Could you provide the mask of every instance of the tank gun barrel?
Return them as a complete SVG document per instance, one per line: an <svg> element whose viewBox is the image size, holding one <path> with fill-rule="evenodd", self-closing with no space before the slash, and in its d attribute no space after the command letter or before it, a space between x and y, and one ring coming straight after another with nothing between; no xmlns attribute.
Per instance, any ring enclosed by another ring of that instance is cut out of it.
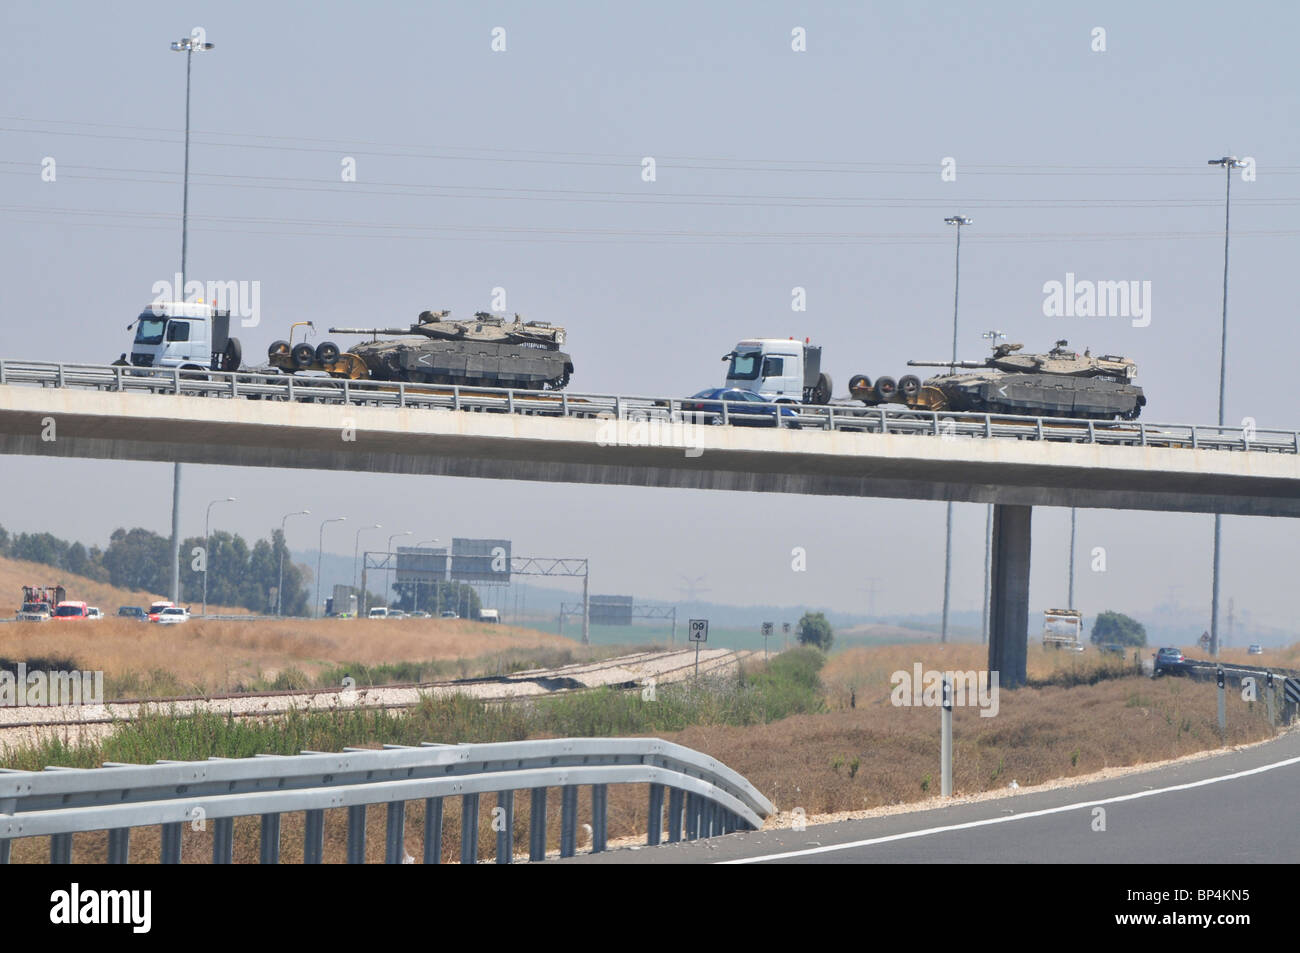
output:
<svg viewBox="0 0 1300 953"><path fill-rule="evenodd" d="M328 333L335 334L391 335L411 335L413 332L409 326L405 328L347 328L333 327L328 329Z"/></svg>
<svg viewBox="0 0 1300 953"><path fill-rule="evenodd" d="M922 361L910 360L906 362L908 366L923 367L950 367L974 369L979 369L989 367L986 361Z"/></svg>

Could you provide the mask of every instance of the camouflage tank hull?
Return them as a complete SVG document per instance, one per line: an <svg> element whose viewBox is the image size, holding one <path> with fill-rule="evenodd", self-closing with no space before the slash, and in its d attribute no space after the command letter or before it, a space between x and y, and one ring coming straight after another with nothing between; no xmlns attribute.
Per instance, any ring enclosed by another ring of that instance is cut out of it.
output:
<svg viewBox="0 0 1300 953"><path fill-rule="evenodd" d="M1046 374L995 373L944 375L926 381L924 386L941 392L948 409L952 411L1077 418L1134 420L1139 416L1146 400L1141 387L1102 378Z"/></svg>
<svg viewBox="0 0 1300 953"><path fill-rule="evenodd" d="M567 385L573 372L572 359L567 353L533 346L468 340L408 340L378 341L357 345L348 350L366 364L372 379L385 381L525 389L561 389Z"/></svg>

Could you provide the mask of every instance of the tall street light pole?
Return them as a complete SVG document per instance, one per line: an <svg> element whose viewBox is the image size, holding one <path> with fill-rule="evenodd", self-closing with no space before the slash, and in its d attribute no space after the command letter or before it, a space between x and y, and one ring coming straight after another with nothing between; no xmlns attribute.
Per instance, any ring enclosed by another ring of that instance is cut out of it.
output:
<svg viewBox="0 0 1300 953"><path fill-rule="evenodd" d="M393 551L393 539L405 536L414 535L414 531L405 531L390 536L388 541L386 563L385 592L385 600L386 604L392 601L390 593L391 583Z"/></svg>
<svg viewBox="0 0 1300 953"><path fill-rule="evenodd" d="M983 605L981 636L981 644L987 644L989 632L989 614L991 590L991 556L993 504L987 504L986 519L984 569ZM998 340L1007 337L1004 332L997 330L990 330L982 334L983 338L990 340L992 346L996 347Z"/></svg>
<svg viewBox="0 0 1300 953"><path fill-rule="evenodd" d="M192 52L206 52L214 49L214 44L197 40L191 35L171 43L171 50L186 53L186 92L183 191L182 226L182 243L180 273L181 288L177 291L183 302L186 278L187 250L189 144L190 138L190 101ZM173 603L180 603L180 524L181 465L178 461L174 464L171 551L171 598Z"/></svg>
<svg viewBox="0 0 1300 953"><path fill-rule="evenodd" d="M318 546L318 564L316 578L316 587L315 606L314 611L319 611L320 605L321 571L323 552L323 534L325 526L329 523L345 521L347 517L339 517L324 520L321 525Z"/></svg>
<svg viewBox="0 0 1300 953"><path fill-rule="evenodd" d="M210 555L210 516L212 507L218 503L227 502L236 502L236 498L228 497L223 500L215 500L208 503L205 519L205 538L203 554L204 562L202 596L202 615L206 616L207 596L207 583L209 571Z"/></svg>
<svg viewBox="0 0 1300 953"><path fill-rule="evenodd" d="M371 526L359 528L356 533L354 541L354 575L353 588L354 592L358 592L358 574L359 537L362 532L371 529L382 529L381 524L372 524ZM358 607L357 618L360 618L365 610L365 593L358 593Z"/></svg>
<svg viewBox="0 0 1300 953"><path fill-rule="evenodd" d="M946 518L945 572L944 579L941 642L948 642L950 598L953 504L950 500L947 505ZM957 359L958 327L958 301L960 265L960 239L962 226L973 224L971 218L960 215L945 218L945 222L956 227L955 275L954 286L954 310L952 356L952 369L955 373Z"/></svg>
<svg viewBox="0 0 1300 953"><path fill-rule="evenodd" d="M282 616L283 569L285 552L287 548L287 539L285 533L285 527L288 518L299 515L310 515L310 510L304 510L284 515L282 525L276 605L276 617Z"/></svg>
<svg viewBox="0 0 1300 953"><path fill-rule="evenodd" d="M1223 166L1225 173L1225 223L1224 270L1222 300L1221 345L1218 408L1218 426L1223 427L1225 420L1226 335L1229 263L1229 235L1231 183L1233 171L1245 164L1233 156L1227 156L1217 159L1209 160L1207 164ZM1221 513L1216 513L1214 519L1213 565L1212 574L1212 609L1210 654L1216 658L1219 654L1218 628L1220 588Z"/></svg>

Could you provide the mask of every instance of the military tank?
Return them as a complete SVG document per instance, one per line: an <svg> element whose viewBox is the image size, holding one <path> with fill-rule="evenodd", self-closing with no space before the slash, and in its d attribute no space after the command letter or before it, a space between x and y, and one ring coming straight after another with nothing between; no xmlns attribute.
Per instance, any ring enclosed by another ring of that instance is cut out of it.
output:
<svg viewBox="0 0 1300 953"><path fill-rule="evenodd" d="M940 374L923 382L914 373L900 378L878 377L874 383L862 373L849 380L849 394L867 404L903 403L918 410L987 413L1021 413L1028 416L1136 420L1147 402L1140 387L1131 383L1139 368L1132 360L1109 354L1094 359L1091 353L1070 350L1070 341L1060 341L1046 354L1019 354L1023 345L997 345L985 360L907 360L909 367L951 367L954 373ZM960 367L977 373L955 373Z"/></svg>
<svg viewBox="0 0 1300 953"><path fill-rule="evenodd" d="M480 311L469 319L449 319L450 311L423 311L408 328L330 328L328 333L369 335L373 338L343 351L332 341L323 341L314 348L305 342L292 347L289 342L276 341L268 351L272 364L289 371L324 370L333 376L399 382L527 389L561 389L567 385L574 370L570 355L558 349L564 344L565 330L545 322L523 321L517 313L512 320Z"/></svg>
<svg viewBox="0 0 1300 953"><path fill-rule="evenodd" d="M1131 383L1137 370L1134 360L1114 355L1093 356L1086 350L1082 355L1069 348L1067 340L1058 340L1055 347L1045 354L1019 353L1024 345L1007 343L996 345L991 356L982 361L908 361L910 367L951 367L978 371L974 373L950 373L927 379L906 402L910 405L932 410L1101 419L1137 419L1146 400L1141 388Z"/></svg>

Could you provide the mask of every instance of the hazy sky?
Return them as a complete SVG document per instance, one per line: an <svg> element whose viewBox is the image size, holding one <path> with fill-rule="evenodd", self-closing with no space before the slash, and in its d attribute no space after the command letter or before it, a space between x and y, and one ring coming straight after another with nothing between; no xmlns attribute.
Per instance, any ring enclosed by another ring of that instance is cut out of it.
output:
<svg viewBox="0 0 1300 953"><path fill-rule="evenodd" d="M126 324L179 267L184 61L168 44L199 26L217 49L194 58L189 277L260 283L260 323L239 332L254 362L296 319L327 326L408 323L422 309L487 310L495 287L506 289L508 309L567 327L576 390L681 396L721 382L720 356L743 336L792 334L819 342L840 393L854 372L901 374L908 358L942 358L952 345L953 213L974 217L962 240L960 350L982 357L988 328L1042 351L1057 339L1136 359L1151 421L1212 423L1216 417L1224 177L1205 160L1231 153L1256 159L1257 180L1234 182L1227 421L1254 417L1259 427L1297 427L1295 271L1300 229L1286 217L1300 200L1295 41L1300 16L1294 3L652 4L37 3L8 0L0 11L0 274L5 292L0 355L107 363L130 346ZM787 601L865 611L873 579L879 612L938 610L942 589L944 505L930 503L187 466L183 532L201 533L207 501L236 495L240 503L213 510L217 525L256 537L303 505L315 515L289 523L292 546L315 548L320 517L347 515L326 529L326 550L351 555L356 527L379 521L362 546L409 527L421 538L512 537L517 555L590 555L594 589L668 600L699 576L717 601ZM1209 608L1210 516L1081 511L1079 607L1139 611L1172 597ZM170 527L170 465L3 457L0 525L102 542L116 526ZM1290 623L1297 527L1286 520L1225 519L1224 593L1262 622ZM1079 279L1151 282L1149 325L1121 317L1044 317L1044 284L1073 272ZM1065 602L1068 510L1036 509L1031 599L1035 608ZM980 606L985 507L957 507L953 607ZM1090 573L1086 553L1104 545L1108 571ZM794 546L808 549L808 571L790 570ZM806 288L807 311L791 310L793 288ZM654 157L656 181L643 181L643 158ZM945 157L955 160L956 180L941 177ZM350 157L357 181L341 181Z"/></svg>

